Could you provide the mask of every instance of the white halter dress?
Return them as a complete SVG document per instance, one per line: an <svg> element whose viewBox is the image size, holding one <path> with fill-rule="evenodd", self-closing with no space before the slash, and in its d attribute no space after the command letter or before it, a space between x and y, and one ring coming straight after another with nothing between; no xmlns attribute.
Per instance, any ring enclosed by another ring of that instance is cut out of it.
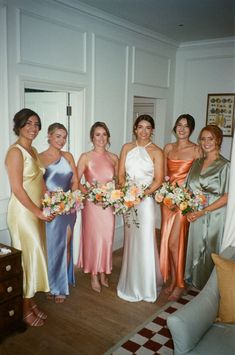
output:
<svg viewBox="0 0 235 355"><path fill-rule="evenodd" d="M139 228L130 220L130 226L125 225L124 251L120 276L117 288L117 293L120 298L132 302L144 300L150 302L155 302L159 294L162 284L162 280L159 263L159 258L156 241L155 230L155 200L151 197L147 197L136 207L138 215ZM143 184L148 186L152 183L154 175L154 166L153 162L145 148L152 142L143 147L137 145L136 147L127 153L125 164L126 172L131 178L139 184Z"/></svg>

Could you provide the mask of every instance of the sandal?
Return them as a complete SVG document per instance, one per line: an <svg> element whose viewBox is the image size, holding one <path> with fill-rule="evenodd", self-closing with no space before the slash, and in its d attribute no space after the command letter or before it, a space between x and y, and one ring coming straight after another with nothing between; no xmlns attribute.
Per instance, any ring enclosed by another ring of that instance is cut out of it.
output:
<svg viewBox="0 0 235 355"><path fill-rule="evenodd" d="M47 315L43 312L39 310L36 304L34 304L31 309L32 309L35 315L39 318L45 320L47 319Z"/></svg>
<svg viewBox="0 0 235 355"><path fill-rule="evenodd" d="M185 288L182 288L176 287L169 297L168 298L169 301L174 301L174 302L178 301L185 292Z"/></svg>
<svg viewBox="0 0 235 355"><path fill-rule="evenodd" d="M44 325L44 321L40 318L36 316L35 316L34 312L32 312L28 314L23 318L23 321L29 326L38 327Z"/></svg>
<svg viewBox="0 0 235 355"><path fill-rule="evenodd" d="M108 288L109 286L108 278L106 277L102 278L102 276L100 281L102 285Z"/></svg>
<svg viewBox="0 0 235 355"><path fill-rule="evenodd" d="M55 303L59 304L64 302L66 298L66 296L62 295L56 295L55 298Z"/></svg>

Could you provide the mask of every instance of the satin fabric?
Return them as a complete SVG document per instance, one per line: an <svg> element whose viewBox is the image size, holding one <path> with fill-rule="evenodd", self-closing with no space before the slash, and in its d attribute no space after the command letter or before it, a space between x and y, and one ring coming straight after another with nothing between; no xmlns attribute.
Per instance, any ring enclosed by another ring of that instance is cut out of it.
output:
<svg viewBox="0 0 235 355"><path fill-rule="evenodd" d="M115 221L112 208L108 208L104 209L100 206L86 200L84 204L84 208L82 211L82 231L79 254L78 267L83 268L85 273L91 273L95 275L102 272L110 274L112 270L112 249L114 233L114 225ZM90 183L90 184L95 180L102 183L106 183L113 180L115 174L114 165L108 153L98 153L94 151L92 153L92 158L89 162L84 174L86 181Z"/></svg>
<svg viewBox="0 0 235 355"><path fill-rule="evenodd" d="M120 298L131 302L142 301L155 302L161 289L162 279L160 271L159 260L155 232L155 203L152 197L147 197L136 207L138 215L139 229L131 219L128 221L130 225L125 224L124 247L121 271L117 288L117 293ZM154 165L145 147L138 146L128 152L126 157L125 166L127 174L139 184L148 186L152 183L154 175Z"/></svg>
<svg viewBox="0 0 235 355"><path fill-rule="evenodd" d="M75 212L65 215L59 215L51 222L46 224L47 256L48 254L48 275L49 279L50 293L54 295L69 295L69 284L75 285L73 258L73 231L76 220L76 213ZM67 159L61 156L61 158L47 166L44 176L45 183L48 191L55 191L58 187L62 188L66 193L71 187L71 180L73 176L73 172ZM67 264L67 236L68 228L71 232L70 249L70 258L68 266Z"/></svg>
<svg viewBox="0 0 235 355"><path fill-rule="evenodd" d="M184 277L186 252L187 242L187 236L189 224L186 217L182 215L181 211L178 209L174 210L170 210L166 205L162 205L162 216L161 237L160 260L160 268L165 284L169 277L170 271L169 239L170 239L172 230L173 230L175 223L180 225L179 233L177 243L177 250L174 250L176 261L176 282L175 286L181 288L185 287ZM194 160L175 160L167 158L167 173L170 178L170 183L176 183L180 186L184 183L187 175Z"/></svg>
<svg viewBox="0 0 235 355"><path fill-rule="evenodd" d="M12 241L12 246L22 251L23 283L23 298L30 298L34 297L35 293L39 291L47 292L49 289L47 273L47 268L45 256L45 226L43 221L39 220L35 215L22 205L12 192L8 207L7 221ZM36 149L33 148L36 156L35 160L20 144L16 144L10 148L15 147L19 149L23 156L23 187L30 198L39 208L41 204L43 180L43 168L39 159Z"/></svg>
<svg viewBox="0 0 235 355"><path fill-rule="evenodd" d="M206 214L190 224L188 240L187 254L186 259L185 278L187 282L200 289L202 289L206 283L211 273L214 266L211 256L211 253L219 253L223 235L226 212L226 205L210 213ZM208 199L208 205L210 205L225 193L228 192L230 163L223 157L221 156L212 163L209 167L202 171L203 159L199 159L195 161L190 171L187 181L187 185L191 190L201 189Z"/></svg>

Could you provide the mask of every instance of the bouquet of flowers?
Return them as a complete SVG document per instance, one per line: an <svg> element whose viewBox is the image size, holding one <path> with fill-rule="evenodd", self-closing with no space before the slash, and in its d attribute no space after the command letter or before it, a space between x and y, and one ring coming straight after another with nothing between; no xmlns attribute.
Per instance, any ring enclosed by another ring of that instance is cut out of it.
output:
<svg viewBox="0 0 235 355"><path fill-rule="evenodd" d="M87 183L84 185L88 188L88 192L85 197L90 201L96 204L100 204L104 209L108 207L113 207L113 213L116 215L125 214L127 218L126 217L126 222L132 213L134 223L138 226L137 217L137 211L134 207L139 203L140 203L144 196L144 192L145 186L140 186L135 183L127 176L125 185L119 189L115 188L115 181L112 181L105 184L102 184L95 181L91 184Z"/></svg>
<svg viewBox="0 0 235 355"><path fill-rule="evenodd" d="M74 212L82 208L83 206L82 202L84 198L84 197L80 190L73 191L69 190L65 192L64 192L62 188L58 187L55 191L48 191L44 194L44 198L42 200L42 207L44 215L47 216L54 214L54 215L58 215L69 214Z"/></svg>
<svg viewBox="0 0 235 355"><path fill-rule="evenodd" d="M107 183L98 183L100 182L94 180L92 184L88 182L85 183L85 187L89 190L85 196L87 200L100 205L105 209L105 208L113 206L116 199L119 199L123 193L119 190L115 190L115 182L114 180Z"/></svg>
<svg viewBox="0 0 235 355"><path fill-rule="evenodd" d="M166 176L164 181L160 188L156 191L155 195L155 199L157 203L162 203L171 209L178 207L183 215L185 215L190 212L202 209L207 203L207 200L205 194L204 196L201 190L191 191L184 186L180 186L176 183L170 183L168 175Z"/></svg>

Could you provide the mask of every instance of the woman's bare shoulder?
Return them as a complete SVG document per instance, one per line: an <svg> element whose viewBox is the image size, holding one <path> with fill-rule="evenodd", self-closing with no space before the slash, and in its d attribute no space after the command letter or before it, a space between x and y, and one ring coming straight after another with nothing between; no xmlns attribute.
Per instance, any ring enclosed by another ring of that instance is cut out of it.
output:
<svg viewBox="0 0 235 355"><path fill-rule="evenodd" d="M150 148L153 152L163 154L163 150L158 146L154 143L153 142L150 146Z"/></svg>

